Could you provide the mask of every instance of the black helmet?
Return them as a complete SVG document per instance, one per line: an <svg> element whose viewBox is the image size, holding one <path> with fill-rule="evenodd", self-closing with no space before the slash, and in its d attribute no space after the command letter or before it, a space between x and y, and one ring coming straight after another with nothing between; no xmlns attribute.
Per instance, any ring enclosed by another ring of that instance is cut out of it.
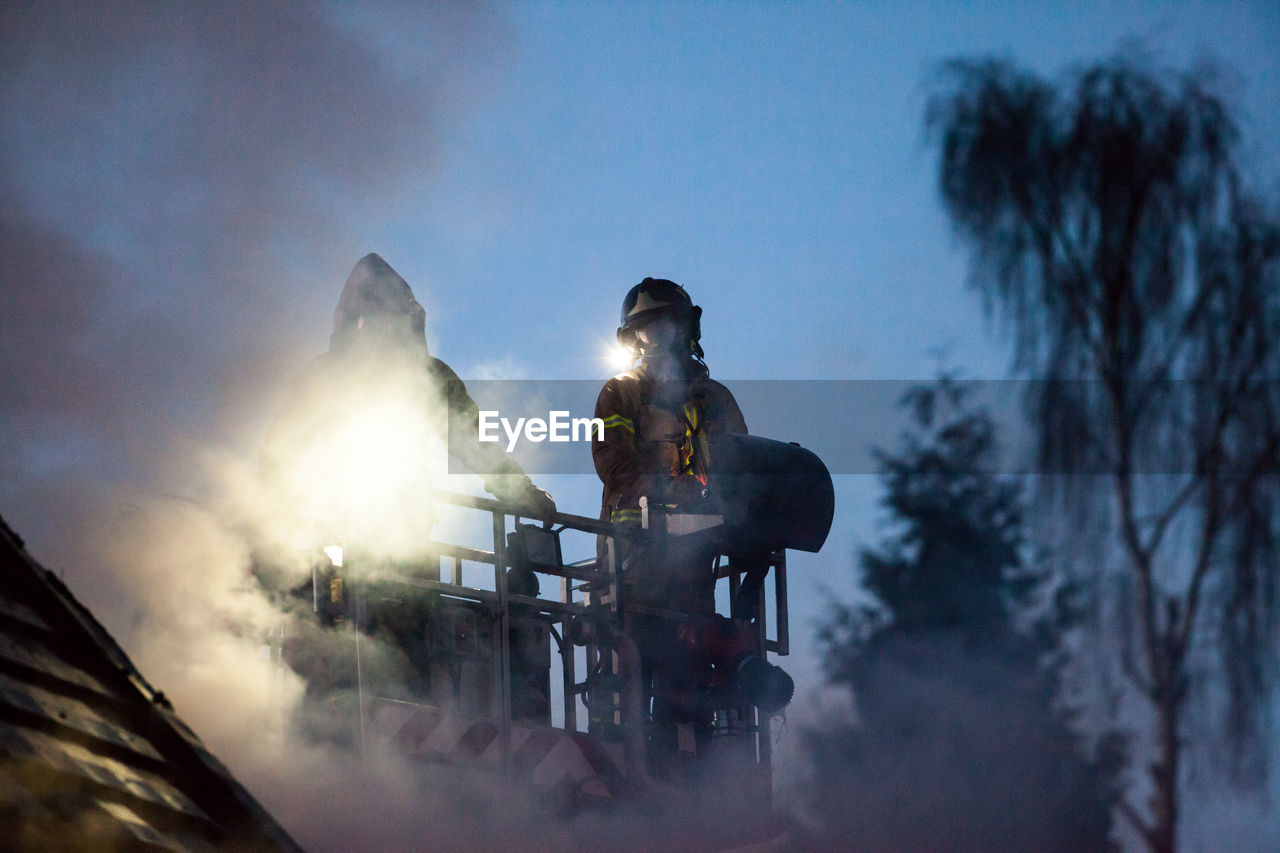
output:
<svg viewBox="0 0 1280 853"><path fill-rule="evenodd" d="M626 350L637 352L637 330L658 318L673 317L684 322L690 350L699 360L704 352L699 344L701 308L694 305L688 293L678 284L670 280L647 277L627 293L622 306L620 326L617 330L618 341Z"/></svg>

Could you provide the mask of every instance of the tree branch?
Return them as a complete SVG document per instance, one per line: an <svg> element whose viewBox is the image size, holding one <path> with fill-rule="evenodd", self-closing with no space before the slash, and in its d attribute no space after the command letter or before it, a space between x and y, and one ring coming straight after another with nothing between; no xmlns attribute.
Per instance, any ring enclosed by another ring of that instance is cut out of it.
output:
<svg viewBox="0 0 1280 853"><path fill-rule="evenodd" d="M1154 831L1146 822L1126 798L1120 798L1118 805L1120 811L1130 822L1138 833L1142 836L1149 846L1154 846Z"/></svg>
<svg viewBox="0 0 1280 853"><path fill-rule="evenodd" d="M1122 537L1138 581L1137 590L1139 615L1144 645L1155 689L1159 689L1164 673L1162 646L1159 640L1155 607L1155 594L1150 552L1143 546L1137 529L1132 491L1132 474L1130 470L1129 431L1125 419L1118 414L1115 418L1119 459L1113 480L1120 506ZM1120 393L1112 383L1113 407Z"/></svg>
<svg viewBox="0 0 1280 853"><path fill-rule="evenodd" d="M1188 481L1174 498L1155 519L1151 537L1147 543L1153 554L1158 551L1163 538L1173 519L1199 488L1201 484L1201 478L1194 473Z"/></svg>

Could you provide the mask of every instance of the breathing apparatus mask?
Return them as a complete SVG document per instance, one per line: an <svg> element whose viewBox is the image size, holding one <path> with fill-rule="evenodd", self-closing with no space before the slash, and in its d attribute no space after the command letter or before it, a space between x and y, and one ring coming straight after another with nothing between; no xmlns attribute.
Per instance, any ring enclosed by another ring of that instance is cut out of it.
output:
<svg viewBox="0 0 1280 853"><path fill-rule="evenodd" d="M628 292L623 303L617 337L620 345L634 356L643 358L688 355L700 362L704 353L699 343L702 308L694 305L686 291L674 282L663 279L646 278ZM675 330L673 335L661 331L660 325L671 322Z"/></svg>

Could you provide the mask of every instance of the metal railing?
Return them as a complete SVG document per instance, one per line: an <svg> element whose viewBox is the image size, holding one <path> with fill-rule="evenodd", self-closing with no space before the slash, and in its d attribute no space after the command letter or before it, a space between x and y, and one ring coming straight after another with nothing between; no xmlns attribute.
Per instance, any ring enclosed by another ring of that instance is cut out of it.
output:
<svg viewBox="0 0 1280 853"><path fill-rule="evenodd" d="M510 769L513 716L512 651L513 607L523 620L531 618L545 622L559 650L561 681L559 715L552 707L548 724L557 718L567 732L579 731L579 699L588 707L601 701L604 679L636 676L618 656L619 606L624 607L614 555L619 537L636 536L635 528L566 513L556 513L547 531L556 541L557 560L529 563L526 555L508 553L508 535L535 527L522 525L520 508L494 499L448 492L435 492L434 501L491 514L491 549L431 541L425 545L423 558L412 568L379 573L376 577L459 602L471 602L488 615L492 655L490 719L497 725L502 769ZM768 637L766 623L767 584L759 588L758 644L763 653L789 654L785 551L771 553L769 564L773 578L775 638ZM559 535L567 530L606 538L603 561L592 558L566 564L558 558ZM512 593L508 583L508 570L522 562L537 574L559 579L559 597L553 598ZM643 749L644 708L627 707L626 691L617 687L614 720L632 747ZM751 708L746 728L753 735L756 760L767 767L770 762L769 720ZM493 590L463 583L463 562L492 566ZM717 581L727 580L731 599L739 594L743 572L730 561L717 566ZM584 651L585 672L579 681L575 635ZM363 737L366 708L361 684L361 729ZM601 734L588 724L588 734Z"/></svg>

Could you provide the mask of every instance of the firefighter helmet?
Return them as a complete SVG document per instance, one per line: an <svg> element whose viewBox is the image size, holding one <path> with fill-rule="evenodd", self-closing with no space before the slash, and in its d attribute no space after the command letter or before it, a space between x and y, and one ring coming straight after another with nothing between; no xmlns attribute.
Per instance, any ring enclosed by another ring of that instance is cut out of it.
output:
<svg viewBox="0 0 1280 853"><path fill-rule="evenodd" d="M696 357L701 358L704 352L699 344L701 308L694 305L688 293L678 284L669 280L648 277L629 291L624 299L617 336L619 343L626 349L636 354L638 346L637 333L640 328L660 318L673 317L684 323L685 336L690 350Z"/></svg>

